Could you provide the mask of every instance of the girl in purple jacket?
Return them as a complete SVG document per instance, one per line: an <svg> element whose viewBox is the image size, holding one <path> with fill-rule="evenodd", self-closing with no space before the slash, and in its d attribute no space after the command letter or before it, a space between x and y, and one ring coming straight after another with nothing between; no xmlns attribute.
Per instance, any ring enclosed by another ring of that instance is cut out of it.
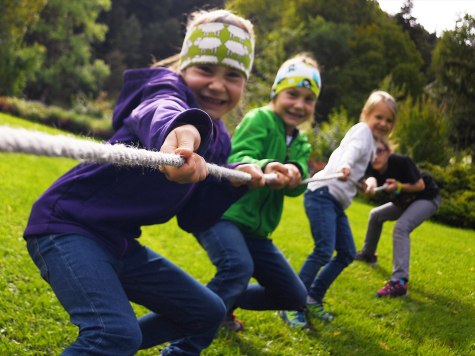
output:
<svg viewBox="0 0 475 356"><path fill-rule="evenodd" d="M107 164L81 163L57 180L34 204L24 234L31 257L69 315L72 323L78 326L79 334L75 342L65 349L64 354L133 355L139 350L186 336L211 334L208 345L225 314L225 307L220 298L162 256L137 242L143 225L163 224L176 215L179 226L187 231L200 231L212 226L229 206L248 190L246 186L208 176L206 161L224 166L230 151L230 139L220 117L235 107L241 97L253 63L254 38L252 23L225 10L194 13L190 19L176 72L166 68L151 68L126 71L122 90L114 111L113 122L115 133L109 141L162 152L179 154L186 160L182 167L162 167L160 171L147 168L126 168ZM231 167L252 175L251 187L263 186L263 173L255 165L235 165ZM129 302L145 306L150 312L138 320ZM170 348L162 351L167 355L191 355L186 349Z"/></svg>

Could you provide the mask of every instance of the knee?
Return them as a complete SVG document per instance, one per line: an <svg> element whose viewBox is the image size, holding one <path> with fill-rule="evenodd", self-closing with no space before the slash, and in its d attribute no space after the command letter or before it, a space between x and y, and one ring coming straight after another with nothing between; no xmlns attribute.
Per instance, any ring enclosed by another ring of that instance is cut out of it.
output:
<svg viewBox="0 0 475 356"><path fill-rule="evenodd" d="M142 333L137 322L134 326L124 327L119 327L117 331L113 330L111 332L114 344L118 344L120 342L116 338L120 338L125 346L121 347L122 350L127 349L136 353L142 343Z"/></svg>
<svg viewBox="0 0 475 356"><path fill-rule="evenodd" d="M374 209L370 211L369 216L369 222L381 222L380 214L379 213L377 209Z"/></svg>
<svg viewBox="0 0 475 356"><path fill-rule="evenodd" d="M333 251L318 249L320 248L314 248L313 253L312 253L314 258L318 263L321 266L323 266L329 263L332 258L333 254Z"/></svg>
<svg viewBox="0 0 475 356"><path fill-rule="evenodd" d="M356 254L356 250L349 250L351 251L342 252L338 252L336 257L344 267L348 266L349 265L354 261Z"/></svg>
<svg viewBox="0 0 475 356"><path fill-rule="evenodd" d="M410 232L411 230L405 225L398 222L400 221L398 221L395 226L393 232L393 236L398 239L410 238L409 237Z"/></svg>
<svg viewBox="0 0 475 356"><path fill-rule="evenodd" d="M342 256L339 256L339 259L342 266L346 267L351 264L354 260L354 256L346 255Z"/></svg>
<svg viewBox="0 0 475 356"><path fill-rule="evenodd" d="M190 316L190 320L183 326L189 329L190 334L201 333L205 330L213 329L218 327L225 317L226 313L226 308L224 302L217 295L210 291L209 295L205 302L203 302L202 307L197 311L194 317Z"/></svg>
<svg viewBox="0 0 475 356"><path fill-rule="evenodd" d="M246 285L247 284L252 276L254 271L254 264L252 260L253 259L243 259L243 258L238 261L240 262L233 265L234 272L235 270L242 280L245 280Z"/></svg>
<svg viewBox="0 0 475 356"><path fill-rule="evenodd" d="M213 298L209 299L209 304L207 308L208 312L204 317L203 323L208 324L208 328L212 328L221 323L225 317L226 313L226 307L224 303L220 297L213 293L212 292Z"/></svg>
<svg viewBox="0 0 475 356"><path fill-rule="evenodd" d="M96 328L89 328L81 330L77 341L83 349L88 348L91 353L101 354L101 350L109 352L117 352L117 354L128 355L134 355L139 349L142 342L142 334L137 321L133 323L117 323L117 325L107 325Z"/></svg>
<svg viewBox="0 0 475 356"><path fill-rule="evenodd" d="M273 297L278 301L281 309L292 310L300 310L305 306L308 294L305 285L299 279L298 282L294 283L287 288L284 292L281 291Z"/></svg>
<svg viewBox="0 0 475 356"><path fill-rule="evenodd" d="M233 278L239 281L244 285L247 286L248 283L253 274L254 270L254 265L252 260L249 256L245 255L238 256L234 256L223 261L223 263L218 267L223 271L227 271L231 275L235 277Z"/></svg>
<svg viewBox="0 0 475 356"><path fill-rule="evenodd" d="M226 314L227 310L225 305L221 298L217 295L213 293L212 292L213 297L211 302L211 306L212 310L210 314L213 315L211 322L213 325L216 324L220 324L224 318Z"/></svg>
<svg viewBox="0 0 475 356"><path fill-rule="evenodd" d="M308 293L306 288L304 284L302 282L300 286L300 287L295 289L294 295L292 299L294 304L292 309L298 309L305 305L306 303Z"/></svg>

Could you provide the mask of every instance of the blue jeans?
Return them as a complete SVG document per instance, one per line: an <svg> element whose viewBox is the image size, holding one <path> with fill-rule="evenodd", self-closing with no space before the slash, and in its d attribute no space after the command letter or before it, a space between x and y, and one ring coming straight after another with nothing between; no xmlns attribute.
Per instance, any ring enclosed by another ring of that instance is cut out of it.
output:
<svg viewBox="0 0 475 356"><path fill-rule="evenodd" d="M348 219L341 205L329 192L326 186L313 191L307 190L304 196L304 202L306 213L310 223L311 231L314 242L314 249L308 256L301 269L299 274L308 291L309 296L321 303L328 289L333 282L340 274L354 259L356 253L356 249ZM333 256L335 249L337 253Z"/></svg>
<svg viewBox="0 0 475 356"><path fill-rule="evenodd" d="M125 257L119 258L113 255L98 242L90 238L76 234L61 234L29 238L27 242L28 251L39 269L42 277L50 284L58 299L70 316L71 322L79 327L79 335L75 342L64 350L63 355L134 355L138 349L148 348L168 341L192 335L202 335L205 341L200 344L204 348L211 343L214 335L225 314L225 308L221 299L186 273L158 254L146 247L140 245ZM151 312L138 319L135 314L129 301L145 306ZM180 355L195 355L200 353L177 349L173 354Z"/></svg>
<svg viewBox="0 0 475 356"><path fill-rule="evenodd" d="M284 310L300 309L304 307L307 293L305 287L284 256L270 239L259 237L243 230L233 222L226 220L221 220L210 229L195 236L207 252L210 259L217 269L215 276L208 284L209 288L222 298L229 312L238 307L250 310ZM170 348L185 345L191 341L198 343L199 336L173 342ZM258 283L248 284L251 277L255 278Z"/></svg>

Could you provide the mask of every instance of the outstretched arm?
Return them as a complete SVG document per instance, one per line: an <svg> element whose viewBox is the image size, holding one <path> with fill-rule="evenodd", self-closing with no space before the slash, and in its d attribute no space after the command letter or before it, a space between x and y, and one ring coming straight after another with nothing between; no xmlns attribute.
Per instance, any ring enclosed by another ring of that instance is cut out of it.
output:
<svg viewBox="0 0 475 356"><path fill-rule="evenodd" d="M422 178L420 178L417 182L413 183L402 183L392 178L388 178L385 182L387 186L386 190L390 192L395 192L399 193L403 192L408 193L415 193L421 191L425 189L425 184Z"/></svg>

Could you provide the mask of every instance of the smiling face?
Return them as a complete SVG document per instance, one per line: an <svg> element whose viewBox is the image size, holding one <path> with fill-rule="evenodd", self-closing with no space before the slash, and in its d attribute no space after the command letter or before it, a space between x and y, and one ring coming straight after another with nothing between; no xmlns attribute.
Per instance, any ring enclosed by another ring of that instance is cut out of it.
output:
<svg viewBox="0 0 475 356"><path fill-rule="evenodd" d="M235 108L239 101L244 91L246 80L242 72L232 68L220 65L208 64L189 66L182 71L182 76L188 86L194 94L198 107L208 113L213 120L219 119L225 114Z"/></svg>
<svg viewBox="0 0 475 356"><path fill-rule="evenodd" d="M387 104L383 102L379 102L372 107L368 112L363 115L364 120L372 131L373 136L377 139L388 136L391 132L393 128L395 120L393 113Z"/></svg>
<svg viewBox="0 0 475 356"><path fill-rule="evenodd" d="M286 133L290 135L298 125L313 117L317 98L315 94L309 89L301 87L294 87L282 91L275 97L271 103L271 107L276 114L283 120L286 128Z"/></svg>

